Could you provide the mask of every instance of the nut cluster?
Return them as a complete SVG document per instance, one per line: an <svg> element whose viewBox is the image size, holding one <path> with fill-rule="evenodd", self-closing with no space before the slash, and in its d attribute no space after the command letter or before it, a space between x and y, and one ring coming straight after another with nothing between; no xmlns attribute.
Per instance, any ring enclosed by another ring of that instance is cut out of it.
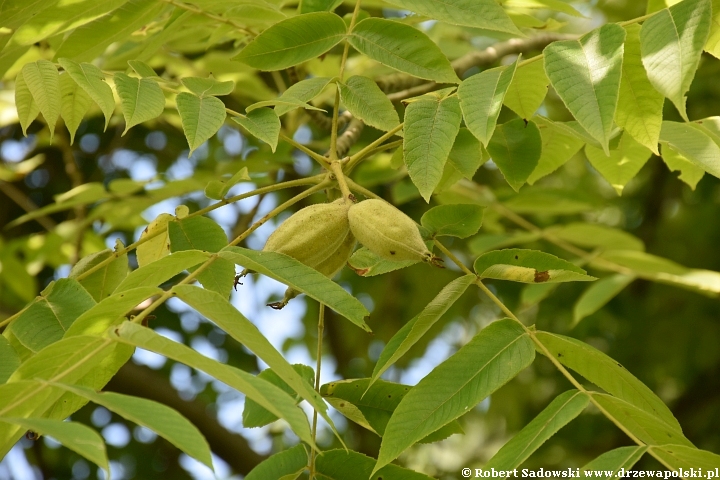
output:
<svg viewBox="0 0 720 480"><path fill-rule="evenodd" d="M317 204L306 207L295 213L279 226L268 239L263 250L285 254L318 271L328 277L333 277L348 261L358 241L381 258L398 261L422 261L438 265L438 259L427 248L414 221L402 212L387 202L376 199L370 199L355 204L344 198L329 203ZM282 302L269 305L274 308L281 308L298 294L294 290L288 289Z"/></svg>

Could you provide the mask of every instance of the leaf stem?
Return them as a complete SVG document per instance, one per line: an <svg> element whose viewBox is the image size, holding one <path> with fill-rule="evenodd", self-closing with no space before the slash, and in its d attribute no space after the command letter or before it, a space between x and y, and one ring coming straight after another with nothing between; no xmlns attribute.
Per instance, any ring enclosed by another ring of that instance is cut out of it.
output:
<svg viewBox="0 0 720 480"><path fill-rule="evenodd" d="M344 172L349 173L354 168L357 163L367 156L377 147L385 141L389 139L402 129L404 124L401 123L374 141L369 144L348 158L344 168Z"/></svg>
<svg viewBox="0 0 720 480"><path fill-rule="evenodd" d="M178 8L186 10L196 14L201 15L221 23L224 23L232 26L240 31L247 33L248 35L255 36L256 34L242 25L232 20L201 9L195 6L174 0L160 0Z"/></svg>
<svg viewBox="0 0 720 480"><path fill-rule="evenodd" d="M327 158L313 151L307 147L297 142L293 139L282 133L280 133L279 138L284 141L288 143L297 149L305 153L322 166L327 169L329 169L329 165L330 163Z"/></svg>
<svg viewBox="0 0 720 480"><path fill-rule="evenodd" d="M315 390L320 394L320 383L322 360L322 347L324 332L324 323L325 305L320 302L319 307L317 335L316 366L315 379ZM315 461L317 453L315 446L311 446L311 450L309 470L309 480L315 480ZM314 409L313 414L312 432L311 432L313 443L316 444L317 425L318 419L318 413Z"/></svg>
<svg viewBox="0 0 720 480"><path fill-rule="evenodd" d="M330 168L333 175L337 181L339 187L342 193L343 198L352 200L353 197L350 190L348 186L347 180L343 172L341 164L339 161L335 161L330 164Z"/></svg>

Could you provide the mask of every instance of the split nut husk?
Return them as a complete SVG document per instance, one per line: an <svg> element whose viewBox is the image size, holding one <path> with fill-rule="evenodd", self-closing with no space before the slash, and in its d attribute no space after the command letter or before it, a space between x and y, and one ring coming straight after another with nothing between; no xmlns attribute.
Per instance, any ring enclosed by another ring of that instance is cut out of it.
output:
<svg viewBox="0 0 720 480"><path fill-rule="evenodd" d="M387 202L377 199L369 199L350 206L348 213L350 230L360 243L377 255L386 259L398 261L424 261L439 266L440 259L434 256L426 246L414 221L402 212Z"/></svg>

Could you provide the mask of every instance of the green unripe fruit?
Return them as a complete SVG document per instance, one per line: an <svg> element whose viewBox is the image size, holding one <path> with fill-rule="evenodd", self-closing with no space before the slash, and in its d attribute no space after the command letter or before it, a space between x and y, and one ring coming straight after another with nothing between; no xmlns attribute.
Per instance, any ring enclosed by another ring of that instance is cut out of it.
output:
<svg viewBox="0 0 720 480"><path fill-rule="evenodd" d="M332 253L329 257L314 268L324 275L330 278L334 277L346 264L353 252L357 242L354 236L351 232L348 232L346 238L336 251Z"/></svg>
<svg viewBox="0 0 720 480"><path fill-rule="evenodd" d="M268 239L262 251L270 251L284 254L292 257L310 267L316 268L338 250L349 234L348 210L350 205L342 198L331 203L316 204L304 208L295 213L279 226Z"/></svg>
<svg viewBox="0 0 720 480"><path fill-rule="evenodd" d="M400 261L422 261L435 263L436 259L424 243L415 222L402 212L385 201L374 199L369 199L350 206L348 217L351 231L358 241L378 256L386 259Z"/></svg>

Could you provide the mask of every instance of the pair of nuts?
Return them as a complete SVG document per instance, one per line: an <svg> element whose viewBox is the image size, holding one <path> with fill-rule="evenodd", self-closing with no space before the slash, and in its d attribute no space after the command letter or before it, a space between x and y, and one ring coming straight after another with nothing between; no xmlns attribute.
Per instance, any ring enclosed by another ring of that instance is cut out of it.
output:
<svg viewBox="0 0 720 480"><path fill-rule="evenodd" d="M263 250L285 254L318 271L328 277L334 276L346 263L353 252L357 241L382 258L398 261L423 261L438 265L438 260L428 249L423 241L415 222L395 207L382 200L370 199L354 204L349 200L342 198L330 203L317 204L301 209L279 226L268 239ZM275 308L281 308L298 293L288 289L282 302L269 305Z"/></svg>

